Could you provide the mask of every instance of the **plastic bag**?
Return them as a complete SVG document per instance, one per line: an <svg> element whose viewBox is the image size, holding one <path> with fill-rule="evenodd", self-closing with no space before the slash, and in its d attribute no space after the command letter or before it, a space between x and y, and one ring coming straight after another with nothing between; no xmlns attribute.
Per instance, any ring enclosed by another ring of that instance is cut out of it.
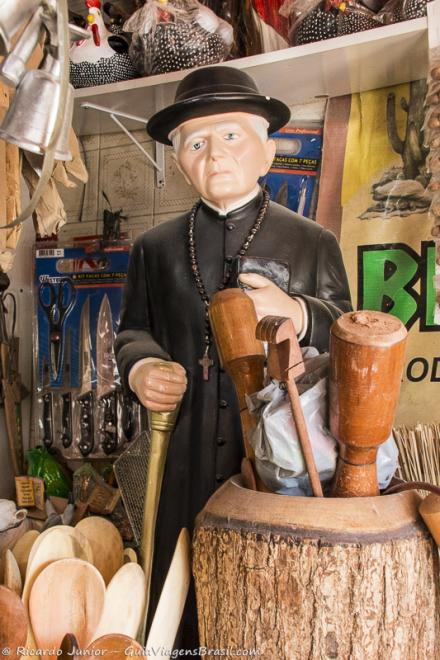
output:
<svg viewBox="0 0 440 660"><path fill-rule="evenodd" d="M250 406L252 411L259 410L259 422L250 439L251 444L255 452L255 464L257 472L265 485L274 492L285 495L310 496L312 493L287 393L280 388L278 381L274 381L265 388L250 398ZM300 398L309 434L317 469L324 489L333 477L336 467L338 452L338 443L327 428L327 378L320 377L318 381L314 383L315 378L309 374L308 379L311 384L298 386L299 391L304 390ZM383 489L387 487L398 465L398 450L392 435L379 448L377 456L377 467L379 487ZM313 374L322 375L322 367Z"/></svg>
<svg viewBox="0 0 440 660"><path fill-rule="evenodd" d="M385 24L389 24L426 16L427 12L427 0L388 0L379 13L378 16Z"/></svg>
<svg viewBox="0 0 440 660"><path fill-rule="evenodd" d="M28 476L40 477L44 480L47 495L67 498L71 489L71 485L70 481L60 465L53 456L44 448L39 446L26 452L26 456L28 464Z"/></svg>
<svg viewBox="0 0 440 660"><path fill-rule="evenodd" d="M378 27L383 23L372 10L353 0L344 1L340 0L297 0L291 4L291 27L289 35L289 41L291 45L301 45Z"/></svg>
<svg viewBox="0 0 440 660"><path fill-rule="evenodd" d="M233 28L225 21L217 17L215 13L195 0L171 0L163 2L159 0L147 0L144 6L134 13L124 24L123 30L132 34L129 55L137 71L142 75L158 74L221 62L227 57L233 40Z"/></svg>

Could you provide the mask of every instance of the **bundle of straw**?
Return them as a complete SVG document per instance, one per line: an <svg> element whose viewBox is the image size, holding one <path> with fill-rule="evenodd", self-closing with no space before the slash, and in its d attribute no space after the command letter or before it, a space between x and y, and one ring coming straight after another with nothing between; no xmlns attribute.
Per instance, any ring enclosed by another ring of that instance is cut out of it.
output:
<svg viewBox="0 0 440 660"><path fill-rule="evenodd" d="M393 429L393 434L399 450L399 465L396 476L406 481L425 481L440 486L440 424L418 424L413 428L409 428L405 426L397 427Z"/></svg>

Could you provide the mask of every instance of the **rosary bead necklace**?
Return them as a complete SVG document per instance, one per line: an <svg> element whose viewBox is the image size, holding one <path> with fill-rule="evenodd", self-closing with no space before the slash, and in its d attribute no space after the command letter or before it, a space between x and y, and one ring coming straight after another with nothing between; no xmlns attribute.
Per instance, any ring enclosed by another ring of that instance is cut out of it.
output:
<svg viewBox="0 0 440 660"><path fill-rule="evenodd" d="M205 308L204 352L203 357L197 361L203 369L203 378L205 381L209 380L209 369L213 365L213 361L209 356L209 352L212 342L212 331L209 319L209 308L210 300L205 288L197 258L197 253L195 241L195 225L197 213L201 205L199 200L193 207L190 212L188 222L188 244L190 264L197 290ZM242 256L246 254L254 238L261 226L266 214L270 199L268 193L264 189L262 202L256 219L252 227L239 250L236 256ZM228 284L231 273L230 269L227 269L217 290L219 291L225 288Z"/></svg>

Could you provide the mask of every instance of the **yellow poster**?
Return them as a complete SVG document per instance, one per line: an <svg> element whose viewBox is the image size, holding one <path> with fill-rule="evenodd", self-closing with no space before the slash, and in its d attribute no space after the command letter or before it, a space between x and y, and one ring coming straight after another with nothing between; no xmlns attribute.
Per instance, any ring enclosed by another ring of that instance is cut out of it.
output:
<svg viewBox="0 0 440 660"><path fill-rule="evenodd" d="M340 242L350 282L353 305L360 309L376 309L393 314L402 320L409 332L405 370L396 424L414 425L418 422L427 423L438 420L438 395L440 391L440 325L436 325L434 278L436 272L435 245L431 235L432 222L427 215L431 197L426 189L429 179L425 163L427 151L423 144L423 105L426 89L424 80L403 85L353 95L347 136L342 189L342 214Z"/></svg>

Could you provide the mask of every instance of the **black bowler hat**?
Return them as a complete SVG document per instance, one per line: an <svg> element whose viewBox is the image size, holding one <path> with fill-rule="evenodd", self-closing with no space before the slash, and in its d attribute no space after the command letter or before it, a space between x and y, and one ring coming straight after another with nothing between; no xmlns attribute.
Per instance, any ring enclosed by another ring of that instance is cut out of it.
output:
<svg viewBox="0 0 440 660"><path fill-rule="evenodd" d="M200 68L190 73L179 83L176 93L174 104L163 109L150 118L147 125L147 131L152 138L161 143L170 145L169 134L181 124L191 119L222 113L233 112L244 112L261 116L267 120L269 124L268 133L273 133L286 124L290 118L290 110L284 103L279 100L260 94L254 80L247 74L241 70L226 66L213 66Z"/></svg>

